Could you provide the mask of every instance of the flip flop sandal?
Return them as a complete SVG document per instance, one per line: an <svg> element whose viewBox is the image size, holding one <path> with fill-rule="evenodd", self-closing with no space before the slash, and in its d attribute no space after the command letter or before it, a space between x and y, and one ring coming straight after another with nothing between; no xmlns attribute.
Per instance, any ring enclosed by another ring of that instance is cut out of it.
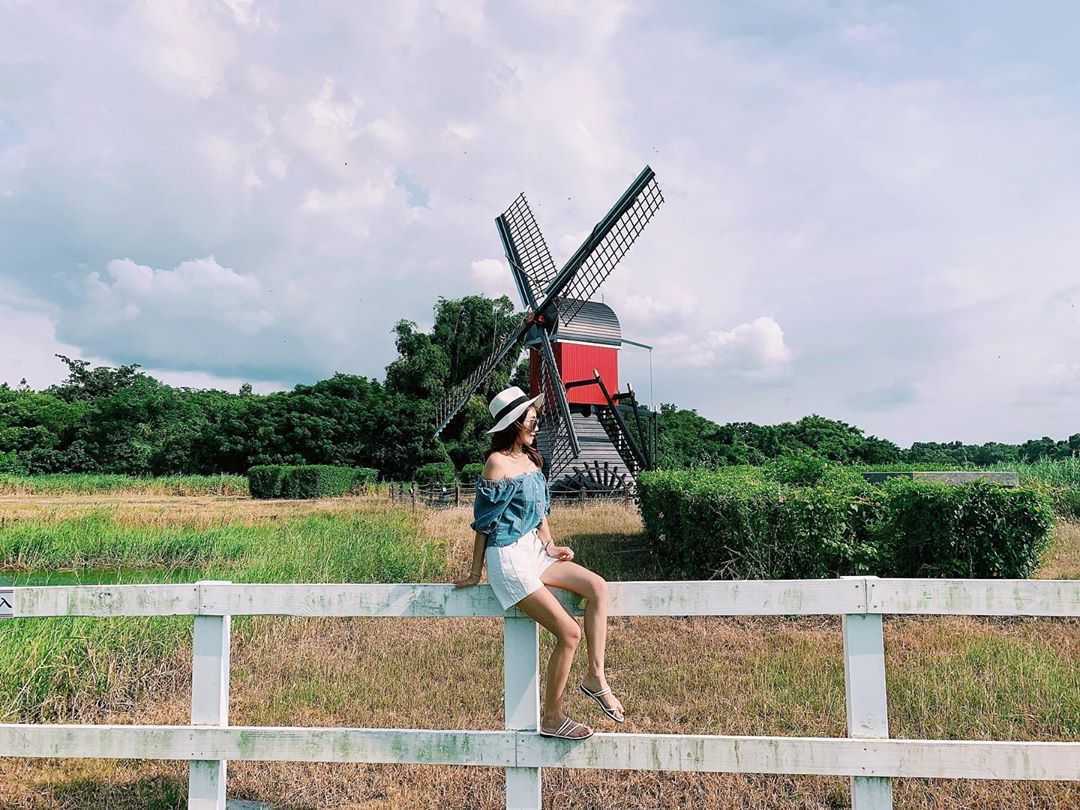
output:
<svg viewBox="0 0 1080 810"><path fill-rule="evenodd" d="M544 731L542 727L539 732L541 736L555 737L572 740L584 740L593 735L594 731L590 728L588 734L581 736L572 736L580 728L585 728L584 724L579 723L567 717L564 720L557 730L553 732Z"/></svg>
<svg viewBox="0 0 1080 810"><path fill-rule="evenodd" d="M606 694L611 694L611 689L607 687L596 692L591 692L583 683L578 687L583 693L595 701L609 718L619 723L623 723L626 718L607 706L600 698Z"/></svg>

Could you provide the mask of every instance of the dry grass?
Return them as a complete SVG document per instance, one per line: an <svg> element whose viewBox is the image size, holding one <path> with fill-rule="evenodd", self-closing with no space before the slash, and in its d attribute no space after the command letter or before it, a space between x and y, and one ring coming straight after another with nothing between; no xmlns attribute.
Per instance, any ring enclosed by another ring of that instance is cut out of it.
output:
<svg viewBox="0 0 1080 810"><path fill-rule="evenodd" d="M1034 577L1045 579L1080 579L1080 523L1074 522L1060 521L1054 533L1053 539L1043 564Z"/></svg>
<svg viewBox="0 0 1080 810"><path fill-rule="evenodd" d="M501 727L502 639L499 619L307 619L260 617L238 621L233 650L231 720L235 724L497 729ZM609 625L608 674L627 709L627 723L618 727L577 697L568 703L572 715L608 732L844 736L844 704L839 619L617 617ZM1080 740L1080 625L1077 621L910 618L886 620L891 732L894 737ZM268 801L281 808L503 807L503 774L499 769L457 767L231 762L229 796ZM840 808L850 806L846 779L832 778L547 769L544 775L545 808ZM187 771L182 763L7 760L0 762L0 808L184 807ZM895 786L897 808L1067 808L1080 806L1080 784L901 780ZM613 579L633 568L633 553L614 553L643 542L638 515L617 504L558 507L551 519L556 538L576 549L579 561ZM210 498L198 509L177 512L161 501L116 504L130 519L169 522L193 520L258 521L279 519L287 509L319 509L318 503L240 501ZM177 651L175 686L147 705L104 709L82 721L186 723L189 715L190 649ZM468 509L425 513L421 532L446 544L450 577L463 574L472 547ZM1042 576L1076 576L1080 531L1060 527ZM386 508L354 499L324 508ZM583 674L583 649L570 676L573 687ZM541 633L541 660L545 665L553 640Z"/></svg>
<svg viewBox="0 0 1080 810"><path fill-rule="evenodd" d="M103 511L110 513L120 525L207 528L223 525L256 525L312 514L361 514L385 511L390 505L389 499L367 496L359 496L305 500L275 499L262 500L236 496L85 495L44 496L0 495L0 526L16 521L56 522Z"/></svg>

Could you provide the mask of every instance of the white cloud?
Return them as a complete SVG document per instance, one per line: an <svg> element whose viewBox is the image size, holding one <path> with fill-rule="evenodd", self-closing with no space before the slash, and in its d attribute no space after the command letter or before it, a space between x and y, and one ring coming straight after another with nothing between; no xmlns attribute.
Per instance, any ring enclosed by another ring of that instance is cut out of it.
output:
<svg viewBox="0 0 1080 810"><path fill-rule="evenodd" d="M143 2L136 6L138 16L143 25L144 39L140 44L144 61L151 71L165 86L182 93L205 99L219 91L223 85L226 72L234 59L236 44L232 36L217 24L216 3L212 4L190 0L176 0L167 3Z"/></svg>
<svg viewBox="0 0 1080 810"><path fill-rule="evenodd" d="M234 21L243 28L254 31L265 29L271 31L277 30L278 26L277 22L265 13L265 9L256 7L255 0L221 0L232 14Z"/></svg>
<svg viewBox="0 0 1080 810"><path fill-rule="evenodd" d="M65 333L84 338L104 330L123 330L134 344L149 338L167 346L169 336L189 333L194 330L212 330L219 339L255 335L276 321L274 314L269 310L261 284L254 276L242 274L221 266L214 257L185 261L172 270L155 269L124 258L108 262L105 276L94 270L85 277L85 299L82 307L65 325Z"/></svg>
<svg viewBox="0 0 1080 810"><path fill-rule="evenodd" d="M478 129L475 125L461 122L452 122L447 124L446 129L446 133L454 138L467 142L472 140L478 135Z"/></svg>
<svg viewBox="0 0 1080 810"><path fill-rule="evenodd" d="M482 259L471 262L470 281L477 290L490 297L496 297L502 295L507 295L517 308L521 306L509 267L503 259Z"/></svg>
<svg viewBox="0 0 1080 810"><path fill-rule="evenodd" d="M0 277L0 382L6 382L14 388L24 377L32 388L40 390L63 380L65 367L53 354L59 353L72 357L81 357L79 347L57 340L55 332L55 308L20 291Z"/></svg>
<svg viewBox="0 0 1080 810"><path fill-rule="evenodd" d="M485 0L436 0L435 5L439 13L445 20L448 26L453 30L473 36L480 36L486 28L486 20L484 10Z"/></svg>
<svg viewBox="0 0 1080 810"><path fill-rule="evenodd" d="M675 367L703 368L741 373L753 376L776 375L792 358L792 350L785 344L783 330L773 318L762 316L727 331L708 330L701 334L678 333L666 335L659 339L656 346L658 358Z"/></svg>

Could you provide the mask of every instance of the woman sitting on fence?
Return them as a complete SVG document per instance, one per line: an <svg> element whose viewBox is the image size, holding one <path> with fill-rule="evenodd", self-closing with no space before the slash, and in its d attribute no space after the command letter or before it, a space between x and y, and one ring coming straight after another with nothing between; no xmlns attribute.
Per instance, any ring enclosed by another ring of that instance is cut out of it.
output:
<svg viewBox="0 0 1080 810"><path fill-rule="evenodd" d="M607 611L606 580L574 561L572 549L554 545L547 520L552 494L542 471L543 459L535 444L539 415L536 403L543 395L529 398L515 385L494 396L488 408L497 423L486 432L493 434L482 477L477 481L472 528L476 531L471 575L454 583L458 588L478 584L486 561L489 583L504 610L514 605L558 638L548 665L540 734L569 739L587 739L594 730L565 716L565 692L573 657L581 637L581 628L546 586L553 586L587 597L584 623L588 649L588 672L579 688L599 705L609 718L623 723L623 704L611 693L604 671Z"/></svg>

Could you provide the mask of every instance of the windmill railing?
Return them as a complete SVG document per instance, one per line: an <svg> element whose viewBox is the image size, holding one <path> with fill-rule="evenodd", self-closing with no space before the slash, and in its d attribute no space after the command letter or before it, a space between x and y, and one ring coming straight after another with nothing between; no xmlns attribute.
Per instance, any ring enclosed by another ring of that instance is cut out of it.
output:
<svg viewBox="0 0 1080 810"><path fill-rule="evenodd" d="M892 807L892 780L902 778L1080 781L1080 742L890 739L882 616L887 614L1080 617L1080 581L889 579L853 577L830 580L629 582L609 583L609 616L842 616L847 738L636 733L599 733L577 742L540 737L539 626L515 607L503 612L488 585L459 589L447 584L237 584L215 581L178 584L19 587L0 590L0 621L28 621L48 617L193 616L191 725L0 724L0 757L165 759L189 761L189 809L225 810L227 760L408 763L505 768L507 808L541 808L542 768L582 768L850 776L853 807L859 810L887 810ZM233 615L416 617L502 617L504 624L504 729L470 730L230 726L231 619ZM556 597L575 617L583 615L583 599L556 588Z"/></svg>

